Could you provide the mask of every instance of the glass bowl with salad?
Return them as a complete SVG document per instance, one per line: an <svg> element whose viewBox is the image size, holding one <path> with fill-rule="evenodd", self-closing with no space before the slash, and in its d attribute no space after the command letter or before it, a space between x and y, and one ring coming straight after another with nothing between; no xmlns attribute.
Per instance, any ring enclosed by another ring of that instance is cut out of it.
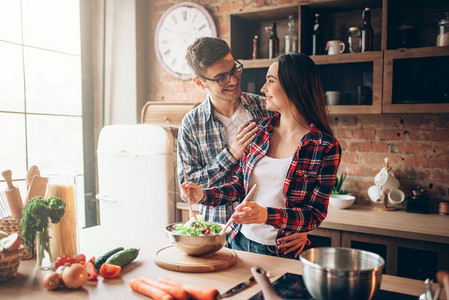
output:
<svg viewBox="0 0 449 300"><path fill-rule="evenodd" d="M202 256L216 252L224 246L226 242L226 235L230 232L230 228L227 227L226 234L219 235L219 233L225 225L214 222L206 222L202 216L198 215L197 218L193 218L185 223L173 223L166 226L165 230L170 240L172 241L176 248L185 253L192 256Z"/></svg>

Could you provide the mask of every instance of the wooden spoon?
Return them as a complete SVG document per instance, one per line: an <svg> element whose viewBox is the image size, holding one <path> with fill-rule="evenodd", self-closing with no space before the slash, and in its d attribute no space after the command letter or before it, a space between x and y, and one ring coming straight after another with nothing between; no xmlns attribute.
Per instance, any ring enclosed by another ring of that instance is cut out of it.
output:
<svg viewBox="0 0 449 300"><path fill-rule="evenodd" d="M34 176L40 176L40 172L39 168L35 165L34 165L30 167L27 173L26 180L28 188L29 187L30 187L33 180Z"/></svg>
<svg viewBox="0 0 449 300"><path fill-rule="evenodd" d="M246 201L247 203L254 192L257 186L257 184L254 184L254 185L244 199L241 203L242 204L246 204ZM218 235L221 235L225 233L227 228L228 228L232 221L232 215L231 217L219 233Z"/></svg>
<svg viewBox="0 0 449 300"><path fill-rule="evenodd" d="M282 298L277 294L267 276L265 272L262 268L256 266L252 266L254 267L251 267L251 271L256 281L261 287L264 299L277 300L281 300Z"/></svg>
<svg viewBox="0 0 449 300"><path fill-rule="evenodd" d="M189 190L187 195L188 201L189 215L189 219L190 221L193 217L193 212L190 199L190 195ZM185 170L185 168L183 168L184 177L185 183L188 183L187 174Z"/></svg>

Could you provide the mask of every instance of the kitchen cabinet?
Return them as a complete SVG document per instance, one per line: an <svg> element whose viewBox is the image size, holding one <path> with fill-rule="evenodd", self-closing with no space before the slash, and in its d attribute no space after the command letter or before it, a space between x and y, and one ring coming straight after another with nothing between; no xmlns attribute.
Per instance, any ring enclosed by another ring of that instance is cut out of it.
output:
<svg viewBox="0 0 449 300"><path fill-rule="evenodd" d="M317 65L325 91L337 90L343 93L339 105L328 105L329 113L333 115L348 115L392 113L449 113L449 87L446 79L449 66L449 47L435 47L439 19L443 18L447 6L445 0L418 1L370 0L359 1L355 0L342 1L310 0L298 3L241 11L230 14L230 43L233 56L244 64L245 74L242 78L242 90L260 94L260 89L265 81L265 74L273 59L267 59L267 42L269 33L264 29L276 21L280 43L280 52L285 51L283 38L287 28L288 15L293 15L297 24L299 52L309 55L312 53L312 35L315 13L319 13L324 43L329 40L341 40L347 44L348 32L349 27L362 25L362 12L365 7L370 7L372 24L374 31L374 42L373 51L361 53L349 53L348 48L344 53L335 55L312 55L311 57ZM252 59L252 40L255 35L259 36L258 59ZM361 88L370 92L362 99L356 96Z"/></svg>
<svg viewBox="0 0 449 300"><path fill-rule="evenodd" d="M422 48L404 49L386 50L384 58L384 97L383 112L390 113L398 113L403 112L418 113L422 112L429 113L438 113L449 112L449 47L424 47Z"/></svg>
<svg viewBox="0 0 449 300"><path fill-rule="evenodd" d="M384 273L387 274L422 280L429 278L434 278L437 270L446 268L449 264L449 235L447 231L449 220L448 216L418 214L401 211L389 212L377 210L369 206L355 206L345 210L341 210L329 207L328 216L318 229L310 232L309 237L314 247L326 246L355 248L370 251L378 254L385 259ZM327 239L327 243L321 244L323 239Z"/></svg>

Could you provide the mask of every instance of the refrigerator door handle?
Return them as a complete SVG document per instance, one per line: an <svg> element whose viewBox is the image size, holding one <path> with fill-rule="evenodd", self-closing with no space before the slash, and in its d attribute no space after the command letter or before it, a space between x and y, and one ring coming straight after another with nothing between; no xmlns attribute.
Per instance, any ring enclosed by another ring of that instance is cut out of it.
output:
<svg viewBox="0 0 449 300"><path fill-rule="evenodd" d="M108 197L108 196L101 194L97 194L96 197L97 201L98 200L109 202L116 203L117 201Z"/></svg>

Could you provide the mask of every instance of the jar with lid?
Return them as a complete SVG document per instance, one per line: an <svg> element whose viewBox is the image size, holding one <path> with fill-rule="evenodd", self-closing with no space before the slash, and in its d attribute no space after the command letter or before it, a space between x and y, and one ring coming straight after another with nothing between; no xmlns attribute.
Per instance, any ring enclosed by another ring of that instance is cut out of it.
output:
<svg viewBox="0 0 449 300"><path fill-rule="evenodd" d="M441 20L438 22L439 28L439 33L437 37L437 38L436 46L449 46L449 12L445 12L445 18Z"/></svg>
<svg viewBox="0 0 449 300"><path fill-rule="evenodd" d="M361 50L361 32L359 28L357 27L350 27L348 33L348 41L349 49L351 53L360 52Z"/></svg>

